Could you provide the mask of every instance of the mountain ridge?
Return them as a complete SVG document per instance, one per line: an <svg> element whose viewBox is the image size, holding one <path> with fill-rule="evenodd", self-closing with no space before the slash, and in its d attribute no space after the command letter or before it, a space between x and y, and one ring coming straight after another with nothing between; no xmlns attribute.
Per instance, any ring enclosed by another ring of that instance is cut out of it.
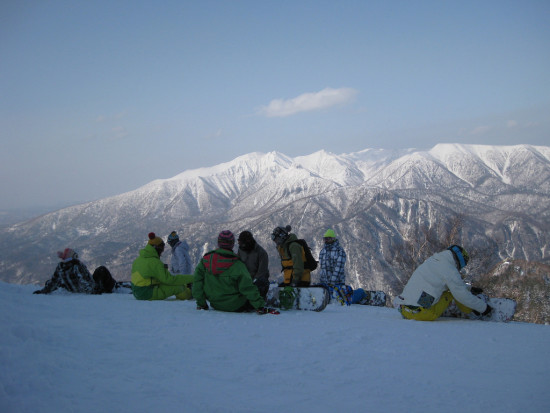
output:
<svg viewBox="0 0 550 413"><path fill-rule="evenodd" d="M18 283L42 283L51 275L56 264L55 251L70 246L78 250L83 259L92 268L106 264L118 280L128 279L131 262L145 243L147 233L153 231L164 238L175 229L190 243L192 258L196 263L204 252L214 247L218 231L228 228L236 233L250 229L269 254L272 279L278 278L279 261L269 236L274 226L290 224L299 236L307 239L316 255L322 247L322 233L329 227L334 228L348 253L347 275L351 285L397 293L416 265L431 251L408 255L402 251L430 236L433 249L440 247L438 239L462 243L474 252L482 252L487 267L507 257L549 263L550 195L550 148L530 145L503 146L439 144L429 150L399 149L386 150L368 149L353 153L337 155L324 151L292 158L278 152L245 154L223 164L186 171L167 179L157 179L132 191L95 201L62 209L0 230L0 245L13 253L0 261L0 280ZM450 232L456 222L461 224L449 239ZM169 261L169 252L162 259Z"/></svg>

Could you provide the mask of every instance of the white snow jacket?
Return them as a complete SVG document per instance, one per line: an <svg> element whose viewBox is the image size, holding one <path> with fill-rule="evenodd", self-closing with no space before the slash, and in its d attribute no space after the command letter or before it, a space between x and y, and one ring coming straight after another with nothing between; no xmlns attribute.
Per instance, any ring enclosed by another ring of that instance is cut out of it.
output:
<svg viewBox="0 0 550 413"><path fill-rule="evenodd" d="M193 274L194 270L192 266L191 259L189 255L189 246L186 241L181 241L181 240L176 243L172 249L172 254L170 264L170 272L175 275L180 274Z"/></svg>
<svg viewBox="0 0 550 413"><path fill-rule="evenodd" d="M485 311L486 305L484 301L480 298L471 294L457 269L453 255L451 251L445 250L430 257L416 269L407 283L402 293L394 299L394 306L404 305L415 306L419 306L427 308L438 302L444 292L449 290L455 299L462 304L470 308L479 312Z"/></svg>

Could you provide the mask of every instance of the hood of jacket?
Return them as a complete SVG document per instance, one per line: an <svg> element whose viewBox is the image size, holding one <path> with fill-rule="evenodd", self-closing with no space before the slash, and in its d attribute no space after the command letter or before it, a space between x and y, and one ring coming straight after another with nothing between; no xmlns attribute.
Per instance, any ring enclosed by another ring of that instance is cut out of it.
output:
<svg viewBox="0 0 550 413"><path fill-rule="evenodd" d="M144 258L160 258L157 251L156 250L152 245L148 244L147 244L145 248L141 249L139 252L139 257Z"/></svg>

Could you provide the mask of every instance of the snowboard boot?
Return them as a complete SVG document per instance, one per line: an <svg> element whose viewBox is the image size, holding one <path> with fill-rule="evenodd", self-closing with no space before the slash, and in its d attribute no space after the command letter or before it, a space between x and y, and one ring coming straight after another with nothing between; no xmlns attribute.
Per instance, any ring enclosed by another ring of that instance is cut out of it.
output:
<svg viewBox="0 0 550 413"><path fill-rule="evenodd" d="M293 287L284 287L279 293L279 301L282 309L288 310L294 308L294 304L296 299L297 294Z"/></svg>

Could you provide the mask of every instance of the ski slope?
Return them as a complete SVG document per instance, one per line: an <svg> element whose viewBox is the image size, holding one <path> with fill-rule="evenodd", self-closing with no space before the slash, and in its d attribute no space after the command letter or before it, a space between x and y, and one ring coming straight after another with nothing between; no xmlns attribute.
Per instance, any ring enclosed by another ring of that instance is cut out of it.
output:
<svg viewBox="0 0 550 413"><path fill-rule="evenodd" d="M167 301L159 302L136 301L130 293L93 296L73 294L32 295L35 286L0 283L0 412L20 412L324 412L528 412L550 411L550 326L512 322L508 324L452 319L444 319L429 323L403 320L395 309L361 306L343 307L331 304L322 313L293 311L275 315L238 314L196 310L194 302Z"/></svg>

